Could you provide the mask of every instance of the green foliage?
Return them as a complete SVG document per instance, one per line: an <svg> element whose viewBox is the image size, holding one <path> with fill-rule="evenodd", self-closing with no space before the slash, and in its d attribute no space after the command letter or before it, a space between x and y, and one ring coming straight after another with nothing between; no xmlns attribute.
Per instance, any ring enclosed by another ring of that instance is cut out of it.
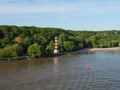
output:
<svg viewBox="0 0 120 90"><path fill-rule="evenodd" d="M47 48L48 49L52 50L50 51L53 52L54 50L54 42L55 41L51 40Z"/></svg>
<svg viewBox="0 0 120 90"><path fill-rule="evenodd" d="M70 52L70 51L74 51L75 47L75 43L72 41L64 41L64 45L63 43L65 51Z"/></svg>
<svg viewBox="0 0 120 90"><path fill-rule="evenodd" d="M40 50L36 51L38 50L34 48L35 50L31 51L32 49L32 48L30 49L31 53L31 55L29 51L29 55L32 57L45 57L50 56L53 54L54 46L54 37L57 36L58 36L58 40L59 50L61 52L78 50L86 48L100 48L115 47L119 45L120 41L120 31L113 30L109 31L78 31L66 30L58 28L41 28L33 26L27 27L29 26L19 26L21 27L16 26L0 25L0 58L11 58L20 56L24 54L28 54L28 48L32 47L33 44L33 47L36 47ZM20 47L18 48L16 50L15 47L16 47ZM36 42L37 44L37 45L35 44ZM20 52L19 49L19 48L20 48ZM19 44L16 44L17 43ZM15 46L16 45L18 46ZM40 54L37 54L38 53Z"/></svg>
<svg viewBox="0 0 120 90"><path fill-rule="evenodd" d="M27 37L23 39L22 44L22 45L24 49L24 53L27 53L27 49L29 46L30 45L33 43L33 39L31 39L31 38L27 36Z"/></svg>
<svg viewBox="0 0 120 90"><path fill-rule="evenodd" d="M65 33L61 33L63 34L60 34L58 39L59 49L60 52L64 52L63 42L66 40L66 37Z"/></svg>
<svg viewBox="0 0 120 90"><path fill-rule="evenodd" d="M2 49L0 49L0 59L4 58L7 59L11 58L12 59L17 59L18 57L18 56L22 55L23 49L21 45L15 44L16 45L9 46Z"/></svg>
<svg viewBox="0 0 120 90"><path fill-rule="evenodd" d="M36 43L34 44L33 44L29 46L27 51L28 55L32 57L33 58L37 57L41 57L42 55L42 53L41 46Z"/></svg>
<svg viewBox="0 0 120 90"><path fill-rule="evenodd" d="M2 47L5 47L9 45L10 43L10 38L6 36L6 38L5 36L2 40Z"/></svg>
<svg viewBox="0 0 120 90"><path fill-rule="evenodd" d="M52 39L47 46L46 48L46 52L47 56L51 56L53 54L54 50L54 41Z"/></svg>

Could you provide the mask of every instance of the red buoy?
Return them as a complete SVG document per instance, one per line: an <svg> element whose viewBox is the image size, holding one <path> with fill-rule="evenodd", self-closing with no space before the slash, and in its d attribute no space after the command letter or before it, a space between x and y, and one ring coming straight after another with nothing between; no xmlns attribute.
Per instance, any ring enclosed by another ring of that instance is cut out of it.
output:
<svg viewBox="0 0 120 90"><path fill-rule="evenodd" d="M87 71L90 70L90 65L88 64L87 63L86 68Z"/></svg>

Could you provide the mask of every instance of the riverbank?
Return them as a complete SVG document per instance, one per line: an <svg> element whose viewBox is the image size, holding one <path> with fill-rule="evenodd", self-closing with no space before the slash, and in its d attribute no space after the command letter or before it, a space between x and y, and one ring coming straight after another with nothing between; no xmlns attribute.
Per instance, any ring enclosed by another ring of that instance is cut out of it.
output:
<svg viewBox="0 0 120 90"><path fill-rule="evenodd" d="M110 48L88 48L76 51L72 52L70 52L60 53L49 57L54 57L64 55L68 54L67 55L69 56L73 53L85 53L99 51L105 51L103 50L109 51L116 50L120 50L120 47L114 47ZM0 59L0 62L7 61L21 60L25 60L25 59L29 60L33 59L28 56L19 56L21 57L13 58L6 58ZM45 58L45 57L44 56L44 58ZM46 56L46 58L47 58L47 57Z"/></svg>
<svg viewBox="0 0 120 90"><path fill-rule="evenodd" d="M106 51L116 50L120 50L120 47L113 47L111 48L88 48L81 50L79 50L75 53L80 52L90 52L101 51L108 50Z"/></svg>

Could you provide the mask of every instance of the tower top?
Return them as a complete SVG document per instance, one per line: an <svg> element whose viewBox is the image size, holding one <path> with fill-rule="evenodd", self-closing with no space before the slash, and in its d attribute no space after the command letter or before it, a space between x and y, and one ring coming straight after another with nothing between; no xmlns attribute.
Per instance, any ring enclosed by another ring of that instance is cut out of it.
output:
<svg viewBox="0 0 120 90"><path fill-rule="evenodd" d="M58 39L57 35L56 37L55 35L55 39Z"/></svg>

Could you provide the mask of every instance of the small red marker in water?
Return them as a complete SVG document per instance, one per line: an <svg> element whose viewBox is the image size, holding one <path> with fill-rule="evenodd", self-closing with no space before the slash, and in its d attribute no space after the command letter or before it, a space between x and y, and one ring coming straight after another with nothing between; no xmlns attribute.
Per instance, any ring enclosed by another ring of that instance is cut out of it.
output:
<svg viewBox="0 0 120 90"><path fill-rule="evenodd" d="M86 68L87 71L90 70L90 65L88 64L87 63Z"/></svg>

